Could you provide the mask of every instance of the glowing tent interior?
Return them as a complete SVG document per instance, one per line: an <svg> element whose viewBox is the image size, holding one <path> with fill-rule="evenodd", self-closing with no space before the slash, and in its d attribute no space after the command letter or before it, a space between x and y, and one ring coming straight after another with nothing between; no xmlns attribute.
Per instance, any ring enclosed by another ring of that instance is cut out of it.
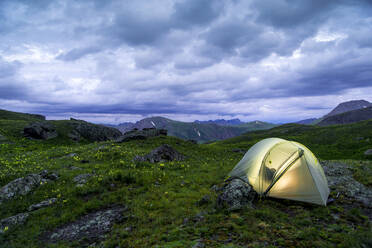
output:
<svg viewBox="0 0 372 248"><path fill-rule="evenodd" d="M228 176L235 177L246 178L255 191L261 195L277 198L287 199L312 203L322 205L326 205L330 190L323 170L317 159L310 150L303 145L299 143L278 138L269 138L260 141L250 148L243 158L234 168Z"/></svg>

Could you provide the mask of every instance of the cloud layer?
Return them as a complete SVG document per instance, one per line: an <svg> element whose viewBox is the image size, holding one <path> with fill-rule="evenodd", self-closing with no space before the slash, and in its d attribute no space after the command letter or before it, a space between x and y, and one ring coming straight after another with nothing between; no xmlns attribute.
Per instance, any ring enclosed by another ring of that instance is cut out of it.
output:
<svg viewBox="0 0 372 248"><path fill-rule="evenodd" d="M283 122L321 116L340 102L353 99L372 100L372 7L371 1L344 0L340 1L241 1L177 0L139 1L43 1L5 0L0 2L0 99L0 108L45 114L50 118L65 118L71 115L99 122L116 122L139 119L146 116L161 115L181 120L224 118L240 118L247 121L256 119L278 122Z"/></svg>

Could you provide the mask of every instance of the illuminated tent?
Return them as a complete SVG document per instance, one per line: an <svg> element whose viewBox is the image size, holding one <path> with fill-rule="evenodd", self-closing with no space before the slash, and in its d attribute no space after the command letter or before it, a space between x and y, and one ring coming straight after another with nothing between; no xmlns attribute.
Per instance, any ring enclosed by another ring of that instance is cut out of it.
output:
<svg viewBox="0 0 372 248"><path fill-rule="evenodd" d="M273 197L313 203L321 205L326 205L329 193L328 183L323 170L317 159L310 150L303 145L299 143L278 138L269 138L260 141L250 148L243 158L234 168L228 176L234 177L247 178L249 183L258 194Z"/></svg>

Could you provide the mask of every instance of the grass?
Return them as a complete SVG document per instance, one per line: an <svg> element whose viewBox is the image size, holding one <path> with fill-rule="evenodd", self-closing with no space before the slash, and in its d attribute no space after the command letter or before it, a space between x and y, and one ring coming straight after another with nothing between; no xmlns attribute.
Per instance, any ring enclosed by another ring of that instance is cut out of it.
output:
<svg viewBox="0 0 372 248"><path fill-rule="evenodd" d="M200 238L209 247L363 247L367 247L372 244L372 235L370 222L360 209L338 202L326 207L284 200L262 199L255 203L255 208L231 212L215 209L216 194L211 191L210 187L223 181L228 173L242 157L242 154L231 152L232 148L247 149L258 140L270 135L298 141L312 149L316 155L323 159L353 159L346 161L353 166L354 178L371 187L372 160L365 158L361 152L371 146L371 126L371 122L364 122L345 126L323 127L311 127L296 125L286 125L267 131L258 131L236 138L207 145L198 145L172 137L157 137L141 141L135 141L119 144L109 142L76 144L61 137L57 139L44 142L25 140L15 134L8 135L24 124L23 120L14 121L10 126L4 119L0 123L1 133L9 136L13 143L0 144L0 185L4 185L14 179L32 173L37 173L44 169L57 172L60 176L57 181L41 185L32 193L2 204L0 210L0 219L26 211L30 205L52 197L59 198L56 205L33 212L25 225L6 231L4 235L0 235L0 247L47 247L40 240L40 234L72 221L87 213L115 204L125 205L129 207L125 221L115 225L104 242L104 247L192 247ZM131 162L136 155L143 155L162 144L168 144L188 157L185 161L152 164L147 162L137 163ZM72 180L77 175L90 172L94 175L84 187L76 187ZM49 247L76 247L76 244L62 242ZM203 205L197 203L204 195L210 195L211 201ZM355 141L354 137L363 137L363 141ZM78 167L82 170L70 170L71 166ZM65 132L62 123L58 130ZM71 157L64 156L72 153L77 153ZM81 163L86 159L90 163Z"/></svg>

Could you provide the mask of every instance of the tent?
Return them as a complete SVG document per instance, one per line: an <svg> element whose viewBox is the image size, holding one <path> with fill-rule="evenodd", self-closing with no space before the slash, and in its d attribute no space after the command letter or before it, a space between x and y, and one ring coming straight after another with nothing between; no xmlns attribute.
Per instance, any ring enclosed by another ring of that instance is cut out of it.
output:
<svg viewBox="0 0 372 248"><path fill-rule="evenodd" d="M249 149L242 159L234 168L228 176L248 179L249 183L258 194L271 197L287 199L306 202L322 205L326 205L330 190L323 170L317 159L311 151L303 145L299 143L278 138L267 138L257 143Z"/></svg>

